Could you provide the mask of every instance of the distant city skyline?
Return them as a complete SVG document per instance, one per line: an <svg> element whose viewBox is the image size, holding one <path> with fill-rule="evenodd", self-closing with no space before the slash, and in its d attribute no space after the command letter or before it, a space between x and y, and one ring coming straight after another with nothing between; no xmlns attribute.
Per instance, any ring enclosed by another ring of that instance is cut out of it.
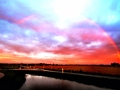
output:
<svg viewBox="0 0 120 90"><path fill-rule="evenodd" d="M113 62L117 62L120 63L120 1L118 0L61 0L1 0L0 3L0 63L44 63L67 64L109 64Z"/></svg>

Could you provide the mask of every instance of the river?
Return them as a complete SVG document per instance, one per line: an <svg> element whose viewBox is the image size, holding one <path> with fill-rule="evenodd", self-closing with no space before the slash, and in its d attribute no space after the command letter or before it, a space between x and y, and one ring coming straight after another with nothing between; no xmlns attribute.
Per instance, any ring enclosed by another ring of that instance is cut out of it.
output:
<svg viewBox="0 0 120 90"><path fill-rule="evenodd" d="M41 76L26 74L26 80L24 84L23 85L19 90L111 90L113 89L102 88L91 85L87 85L80 83L79 83L72 81L58 79L49 77Z"/></svg>
<svg viewBox="0 0 120 90"><path fill-rule="evenodd" d="M1 79L4 75L4 74L0 72L0 77Z"/></svg>

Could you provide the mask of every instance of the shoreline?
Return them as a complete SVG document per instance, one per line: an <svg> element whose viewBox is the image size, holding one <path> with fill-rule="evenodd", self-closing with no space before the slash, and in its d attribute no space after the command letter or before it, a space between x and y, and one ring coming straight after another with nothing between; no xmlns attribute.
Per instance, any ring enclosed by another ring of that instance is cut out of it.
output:
<svg viewBox="0 0 120 90"><path fill-rule="evenodd" d="M15 73L24 74L28 74L37 75L51 77L60 79L65 80L76 81L76 82L85 84L89 85L93 85L98 87L107 88L118 90L120 90L120 86L117 84L120 82L120 78L116 77L112 78L114 77L106 77L94 75L83 74L73 73L69 73L63 72L65 73L55 71L43 70L39 70L33 69L35 70L23 69L19 70L15 69L17 70L4 70L9 72L10 71L11 71Z"/></svg>
<svg viewBox="0 0 120 90"><path fill-rule="evenodd" d="M4 73L1 73L0 71L0 79L4 77Z"/></svg>
<svg viewBox="0 0 120 90"><path fill-rule="evenodd" d="M25 80L25 75L20 73L16 73L12 71L0 71L0 73L4 73L4 75L1 79L0 77L0 90L18 90L24 83L26 79Z"/></svg>

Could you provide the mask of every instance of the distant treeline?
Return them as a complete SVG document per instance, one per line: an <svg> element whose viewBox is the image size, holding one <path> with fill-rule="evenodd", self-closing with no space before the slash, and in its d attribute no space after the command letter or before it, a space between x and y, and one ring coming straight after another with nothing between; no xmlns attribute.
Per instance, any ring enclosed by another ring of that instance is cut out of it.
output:
<svg viewBox="0 0 120 90"><path fill-rule="evenodd" d="M115 62L110 64L112 65L110 66L120 66L120 64Z"/></svg>
<svg viewBox="0 0 120 90"><path fill-rule="evenodd" d="M95 66L93 65L97 66L95 65L104 66L120 66L120 64L115 62L113 63L109 64L111 65L99 64L54 64L53 62L53 64L39 63L0 63L0 67L3 66L20 66L18 67L23 66L50 66L48 65L57 66L63 66L61 65L66 66L70 66L68 65L72 66L70 65L74 66L78 65L76 66L82 65L87 66L85 65L90 65Z"/></svg>

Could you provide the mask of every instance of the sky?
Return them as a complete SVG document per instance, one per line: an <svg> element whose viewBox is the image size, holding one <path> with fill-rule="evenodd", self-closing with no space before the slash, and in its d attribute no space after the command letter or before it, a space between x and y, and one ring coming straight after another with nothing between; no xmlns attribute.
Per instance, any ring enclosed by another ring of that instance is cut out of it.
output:
<svg viewBox="0 0 120 90"><path fill-rule="evenodd" d="M0 62L3 63L45 63L68 64L109 64L113 62L117 62L120 63L120 1L118 0L61 0L0 0Z"/></svg>

